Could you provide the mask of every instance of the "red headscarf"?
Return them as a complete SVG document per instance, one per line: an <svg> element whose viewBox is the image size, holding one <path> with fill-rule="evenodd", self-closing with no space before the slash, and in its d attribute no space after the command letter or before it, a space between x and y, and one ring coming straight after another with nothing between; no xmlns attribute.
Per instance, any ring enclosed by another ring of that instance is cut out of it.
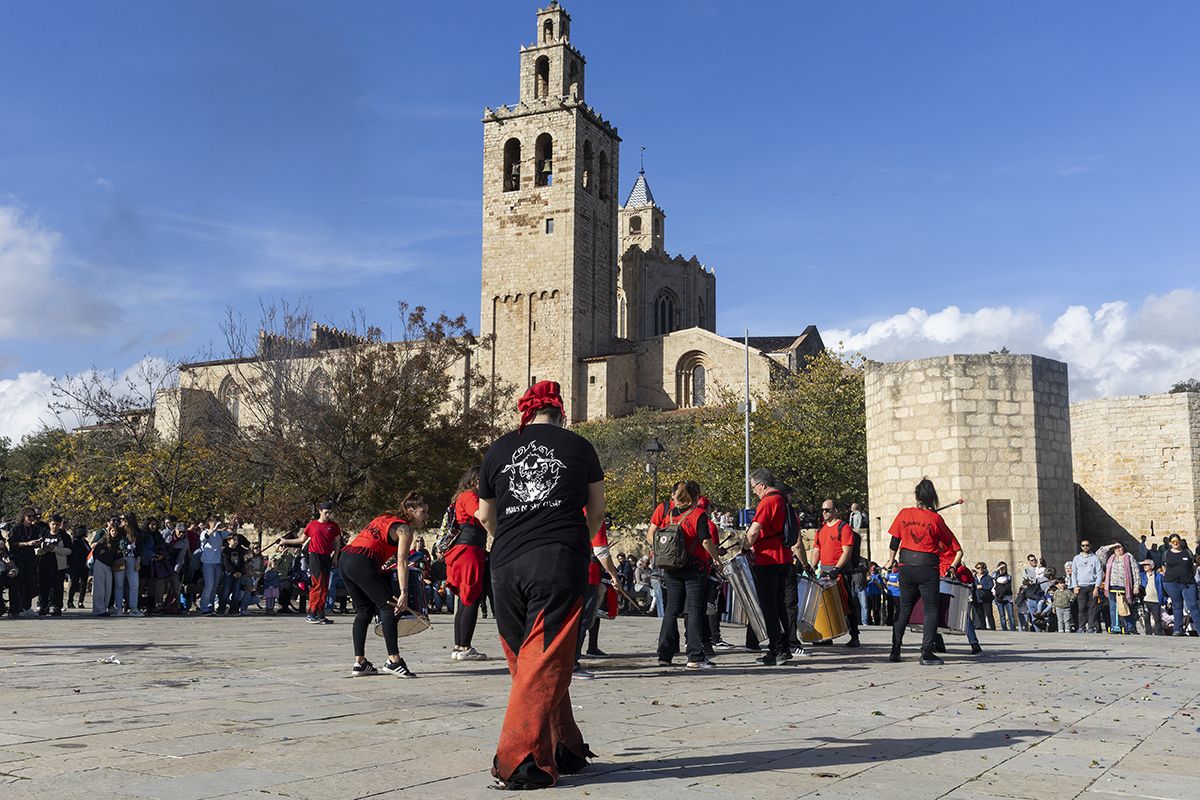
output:
<svg viewBox="0 0 1200 800"><path fill-rule="evenodd" d="M539 381L530 387L518 402L518 410L521 414L521 422L519 427L521 431L531 421L538 412L545 408L556 408L561 413L565 413L560 393L561 389L559 383L552 381Z"/></svg>

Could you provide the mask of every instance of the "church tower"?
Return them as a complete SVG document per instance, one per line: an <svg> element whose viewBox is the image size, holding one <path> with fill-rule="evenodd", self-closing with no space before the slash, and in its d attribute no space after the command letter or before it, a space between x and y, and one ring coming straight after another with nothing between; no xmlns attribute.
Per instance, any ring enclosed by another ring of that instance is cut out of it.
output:
<svg viewBox="0 0 1200 800"><path fill-rule="evenodd" d="M520 50L520 96L517 105L484 110L482 293L480 333L493 336L492 352L483 354L483 369L490 370L492 381L511 384L520 392L538 380L553 379L561 383L568 414L573 421L587 418L586 358L609 353L616 333L617 202L619 137L616 129L584 103L584 56L570 44L570 15L554 0L536 16L536 40Z"/></svg>

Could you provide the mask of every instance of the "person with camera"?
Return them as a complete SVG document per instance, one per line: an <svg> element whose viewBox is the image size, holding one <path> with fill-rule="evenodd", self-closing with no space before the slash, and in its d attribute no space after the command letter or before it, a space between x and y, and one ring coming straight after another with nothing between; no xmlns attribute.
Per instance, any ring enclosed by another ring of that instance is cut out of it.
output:
<svg viewBox="0 0 1200 800"><path fill-rule="evenodd" d="M124 567L119 540L119 518L113 517L108 522L100 537L93 545L91 550L92 566L92 616L109 617L114 588L114 571L118 562Z"/></svg>
<svg viewBox="0 0 1200 800"><path fill-rule="evenodd" d="M685 616L687 670L710 669L714 665L706 658L703 645L707 591L707 565L701 553L706 552L713 561L719 558L716 543L712 538L706 512L697 506L698 497L693 495L688 482L679 480L673 488L669 505L665 503L658 507L646 535L662 573L664 608L657 649L659 666L669 666L679 649L678 616L682 611Z"/></svg>
<svg viewBox="0 0 1200 800"><path fill-rule="evenodd" d="M38 595L38 551L49 530L38 511L32 507L27 507L22 510L18 523L11 530L9 536L9 548L17 573L15 577L18 593L19 616L28 618L37 617L37 612L33 610L33 598Z"/></svg>

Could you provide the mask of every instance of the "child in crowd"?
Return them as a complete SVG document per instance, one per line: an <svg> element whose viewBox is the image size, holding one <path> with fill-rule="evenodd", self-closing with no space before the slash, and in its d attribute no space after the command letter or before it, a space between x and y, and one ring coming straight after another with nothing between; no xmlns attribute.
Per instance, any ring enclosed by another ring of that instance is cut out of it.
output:
<svg viewBox="0 0 1200 800"><path fill-rule="evenodd" d="M1064 579L1058 579L1051 593L1053 606L1057 619L1058 633L1071 633L1071 610L1074 600L1074 592L1067 587Z"/></svg>
<svg viewBox="0 0 1200 800"><path fill-rule="evenodd" d="M263 599L266 603L266 614L275 614L275 604L280 594L281 578L279 567L279 558L272 559L263 575Z"/></svg>

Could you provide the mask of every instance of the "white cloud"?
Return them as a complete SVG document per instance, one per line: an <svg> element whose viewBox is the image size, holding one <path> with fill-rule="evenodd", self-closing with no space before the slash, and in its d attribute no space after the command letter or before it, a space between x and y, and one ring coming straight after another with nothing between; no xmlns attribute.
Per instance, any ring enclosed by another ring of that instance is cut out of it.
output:
<svg viewBox="0 0 1200 800"><path fill-rule="evenodd" d="M55 377L40 371L20 373L15 379L0 379L0 437L8 437L14 445L24 436L48 426L73 428L91 421L86 419L71 417L60 420L50 407ZM132 397L135 405L151 405L155 392L174 379L174 370L169 363L159 357L147 356L115 375L115 388L122 394ZM86 370L66 378L63 382L96 380L95 370ZM99 378L106 381L113 381L112 374Z"/></svg>
<svg viewBox="0 0 1200 800"><path fill-rule="evenodd" d="M59 233L42 226L37 219L25 215L19 207L12 205L0 205L0 298L4 298L5 311L0 316L0 337L34 338L57 333L96 333L100 327L87 301L87 290L81 285L77 275L70 275L63 268L62 239Z"/></svg>
<svg viewBox="0 0 1200 800"><path fill-rule="evenodd" d="M0 437L8 437L14 445L25 435L36 431L45 426L56 425L55 419L48 406L52 378L44 372L22 372L14 379L0 379Z"/></svg>
<svg viewBox="0 0 1200 800"><path fill-rule="evenodd" d="M1069 366L1072 399L1165 392L1176 381L1200 376L1200 292L1190 289L1178 289L1163 295L1148 295L1135 310L1125 301L1106 302L1094 310L1084 306L1070 306L1050 322L1036 312L1001 306L964 312L954 305L933 313L919 307L872 324L864 331L830 330L822 334L828 344L841 342L847 351L858 351L872 359L890 361L957 353L985 352L1005 347L1015 353L1032 353L1065 361Z"/></svg>

